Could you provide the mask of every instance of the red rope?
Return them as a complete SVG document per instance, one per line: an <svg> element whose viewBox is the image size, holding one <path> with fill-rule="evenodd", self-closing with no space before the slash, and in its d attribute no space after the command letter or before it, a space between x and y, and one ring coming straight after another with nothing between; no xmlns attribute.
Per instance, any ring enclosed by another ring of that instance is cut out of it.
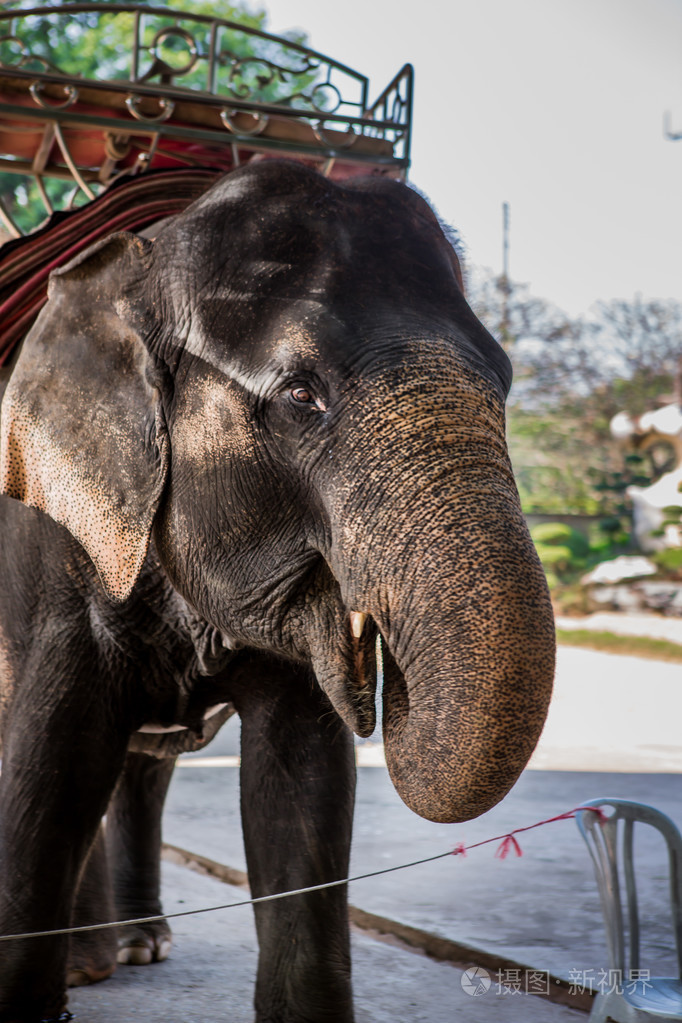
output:
<svg viewBox="0 0 682 1023"><path fill-rule="evenodd" d="M523 853L517 840L512 833L505 837L495 853L495 858L505 859L513 847L513 849L517 857L521 857Z"/></svg>
<svg viewBox="0 0 682 1023"><path fill-rule="evenodd" d="M452 855L460 855L465 856L467 851L494 842L500 843L495 853L496 858L505 859L513 849L517 857L523 856L523 852L515 836L516 835L553 822L574 818L579 811L586 810L597 814L601 823L607 819L605 812L600 807L586 806L580 806L575 809L524 827L517 828L506 834L500 835L467 846L460 842L452 851Z"/></svg>

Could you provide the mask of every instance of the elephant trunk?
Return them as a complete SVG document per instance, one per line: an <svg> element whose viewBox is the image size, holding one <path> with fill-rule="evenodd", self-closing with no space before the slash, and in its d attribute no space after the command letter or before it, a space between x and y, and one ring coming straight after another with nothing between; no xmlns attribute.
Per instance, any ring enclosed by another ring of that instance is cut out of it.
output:
<svg viewBox="0 0 682 1023"><path fill-rule="evenodd" d="M508 506L501 526L475 532L461 527L427 555L421 550L403 568L399 587L384 586L388 605L378 619L384 653L383 725L386 759L391 778L402 800L418 814L433 821L456 822L474 818L494 806L510 789L525 766L540 736L551 694L554 666L554 623L544 576L520 512L510 516Z"/></svg>
<svg viewBox="0 0 682 1023"><path fill-rule="evenodd" d="M462 821L480 815L500 800L513 785L537 744L550 700L554 668L555 632L550 600L544 574L524 520L505 444L504 406L499 393L481 376L471 373L436 342L419 347L420 364L406 363L381 378L349 411L352 442L332 454L348 464L347 477L326 494L334 541L329 562L348 610L370 614L382 636L384 651L384 732L386 759L395 788L409 807L423 817L442 822ZM329 686L330 699L340 706Z"/></svg>

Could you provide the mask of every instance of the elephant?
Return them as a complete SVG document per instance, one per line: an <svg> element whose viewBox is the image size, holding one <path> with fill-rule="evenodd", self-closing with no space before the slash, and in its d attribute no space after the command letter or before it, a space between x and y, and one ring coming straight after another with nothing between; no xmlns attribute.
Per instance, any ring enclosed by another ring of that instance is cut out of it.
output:
<svg viewBox="0 0 682 1023"><path fill-rule="evenodd" d="M265 158L229 173L150 239L115 232L51 274L48 301L27 335L2 402L0 655L3 763L0 781L0 934L12 935L158 913L159 819L175 755L207 742L231 712L241 716L241 799L247 867L253 897L347 878L355 780L353 733L367 737L374 729L378 645L383 659L383 732L389 777L407 806L432 822L464 822L495 806L519 777L540 735L551 694L555 635L547 585L523 517L506 447L504 409L511 378L510 360L467 305L458 256L427 201L408 185L377 175L334 183L301 162ZM259 1023L348 1023L353 1019L346 889L339 887L254 906L260 949L254 1005ZM0 943L0 1022L25 1023L66 1018L66 984L99 980L112 972L118 955L109 930L82 937L46 936ZM123 930L119 959L142 962L166 956L171 932L159 923Z"/></svg>

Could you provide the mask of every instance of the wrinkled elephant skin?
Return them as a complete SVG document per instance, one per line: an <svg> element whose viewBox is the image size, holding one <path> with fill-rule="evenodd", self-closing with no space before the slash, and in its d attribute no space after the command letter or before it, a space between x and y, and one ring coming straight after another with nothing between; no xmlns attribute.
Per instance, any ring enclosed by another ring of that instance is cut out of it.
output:
<svg viewBox="0 0 682 1023"><path fill-rule="evenodd" d="M505 446L504 402L510 381L509 361L465 303L457 258L427 204L406 186L380 177L336 185L298 164L266 160L229 174L150 241L117 233L52 275L49 300L24 344L2 404L0 648L3 769L0 781L0 933L13 934L158 913L159 818L175 754L204 744L235 709L242 720L242 808L248 867L254 896L347 877L354 785L352 730L366 737L375 727L376 637L384 647L383 723L387 763L398 793L414 811L435 821L464 821L492 807L511 788L535 746L547 711L553 672L553 622L544 578L523 520ZM348 1023L352 1018L346 894L342 887L256 907L260 955L255 1001L258 1020ZM117 956L107 931L91 938L12 941L0 947L0 1022L25 1023L60 1014L66 1002L65 980L92 981L111 973ZM119 961L146 961L166 957L170 934L165 924L123 930ZM95 837L106 812L106 839Z"/></svg>

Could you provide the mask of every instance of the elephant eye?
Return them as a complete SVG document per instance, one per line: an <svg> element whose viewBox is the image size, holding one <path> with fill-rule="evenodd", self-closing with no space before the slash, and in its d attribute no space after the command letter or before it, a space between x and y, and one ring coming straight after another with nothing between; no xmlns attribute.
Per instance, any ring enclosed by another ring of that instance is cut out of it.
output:
<svg viewBox="0 0 682 1023"><path fill-rule="evenodd" d="M309 388L302 385L291 387L289 394L292 401L299 406L305 406L314 408L320 411L326 411L326 405L321 399L317 398Z"/></svg>
<svg viewBox="0 0 682 1023"><path fill-rule="evenodd" d="M314 398L311 392L304 387L296 387L291 389L291 396L296 403L303 404L309 404L314 403Z"/></svg>

